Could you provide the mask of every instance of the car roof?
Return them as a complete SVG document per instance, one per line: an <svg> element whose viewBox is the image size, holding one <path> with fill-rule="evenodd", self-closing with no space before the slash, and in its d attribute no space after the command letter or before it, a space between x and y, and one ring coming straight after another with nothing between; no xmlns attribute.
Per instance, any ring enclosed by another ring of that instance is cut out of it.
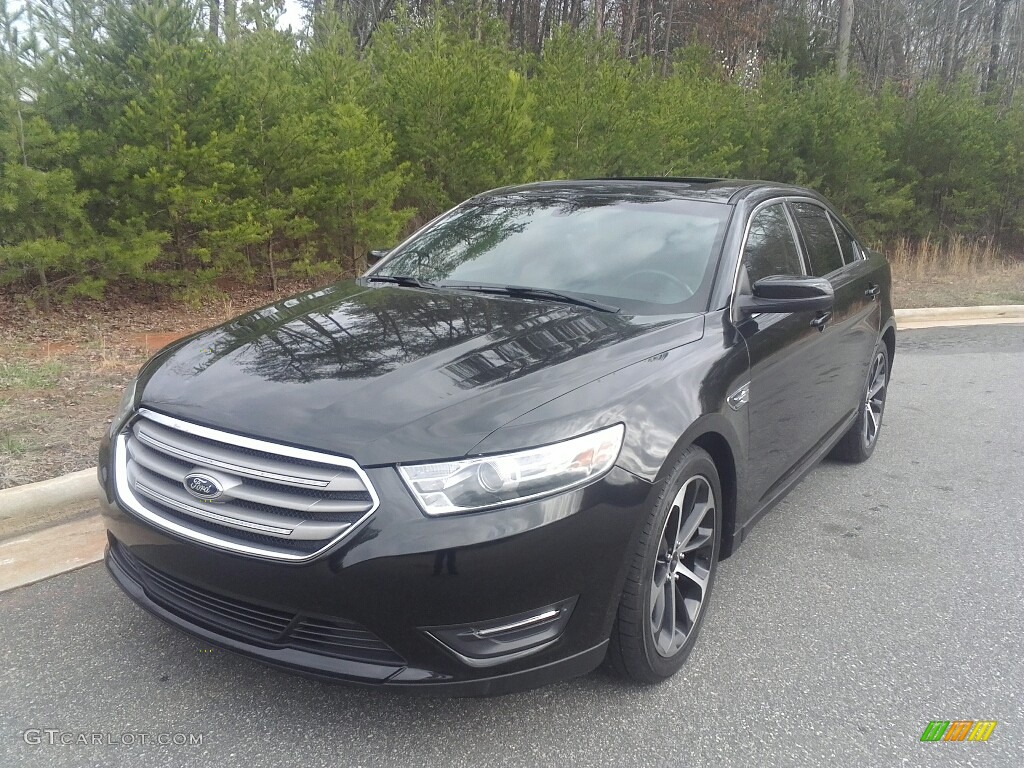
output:
<svg viewBox="0 0 1024 768"><path fill-rule="evenodd" d="M695 177L612 177L587 179L545 181L499 188L474 196L474 200L496 197L562 194L573 196L630 197L639 194L654 194L676 198L733 204L744 198L752 197L766 199L774 196L799 194L821 199L820 195L812 190L792 185L769 181Z"/></svg>

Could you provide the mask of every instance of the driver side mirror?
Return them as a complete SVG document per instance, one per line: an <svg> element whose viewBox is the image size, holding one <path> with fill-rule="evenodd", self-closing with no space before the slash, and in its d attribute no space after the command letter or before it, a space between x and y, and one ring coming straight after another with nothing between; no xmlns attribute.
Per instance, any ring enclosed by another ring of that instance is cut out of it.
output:
<svg viewBox="0 0 1024 768"><path fill-rule="evenodd" d="M390 253L390 249L375 249L369 251L366 257L367 266L372 266L376 264Z"/></svg>
<svg viewBox="0 0 1024 768"><path fill-rule="evenodd" d="M834 293L830 282L824 278L809 276L793 276L773 275L762 278L754 283L751 295L741 295L737 300L737 308L745 314L764 313L786 313L812 311L831 311L834 303Z"/></svg>

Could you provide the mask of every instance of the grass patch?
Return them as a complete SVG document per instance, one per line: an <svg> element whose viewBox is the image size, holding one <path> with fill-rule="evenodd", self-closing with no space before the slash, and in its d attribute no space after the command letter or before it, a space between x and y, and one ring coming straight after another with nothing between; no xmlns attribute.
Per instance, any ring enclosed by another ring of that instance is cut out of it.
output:
<svg viewBox="0 0 1024 768"><path fill-rule="evenodd" d="M908 308L1024 304L1024 262L1007 256L986 239L970 240L961 236L955 236L943 244L929 239L918 242L900 240L885 250L891 263L893 279L893 303L898 308Z"/></svg>
<svg viewBox="0 0 1024 768"><path fill-rule="evenodd" d="M63 367L59 362L53 361L30 362L25 360L14 362L0 362L0 389L49 389L56 386L63 371Z"/></svg>
<svg viewBox="0 0 1024 768"><path fill-rule="evenodd" d="M24 441L16 436L12 435L4 435L0 440L0 455L15 457L19 457L23 456L27 453L28 447Z"/></svg>

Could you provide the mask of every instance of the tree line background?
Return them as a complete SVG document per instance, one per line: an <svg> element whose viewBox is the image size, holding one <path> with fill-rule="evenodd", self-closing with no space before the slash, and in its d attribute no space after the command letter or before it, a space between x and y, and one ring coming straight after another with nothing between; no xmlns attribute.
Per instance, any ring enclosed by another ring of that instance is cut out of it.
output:
<svg viewBox="0 0 1024 768"><path fill-rule="evenodd" d="M809 184L829 196L872 242L962 236L984 238L1014 253L1024 239L1024 108L1020 94L1024 51L1024 0L481 0L303 0L307 20L300 31L278 29L281 0L29 0L0 2L0 281L48 306L55 297L100 296L109 285L172 290L184 297L202 295L221 276L264 281L276 290L280 277L360 270L366 249L393 244L401 234L468 196L495 186L544 178L619 175L737 176Z"/></svg>

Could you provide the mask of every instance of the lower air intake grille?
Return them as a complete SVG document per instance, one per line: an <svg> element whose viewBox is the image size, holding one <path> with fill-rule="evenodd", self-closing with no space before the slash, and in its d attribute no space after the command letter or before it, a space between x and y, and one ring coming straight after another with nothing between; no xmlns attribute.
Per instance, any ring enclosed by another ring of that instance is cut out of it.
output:
<svg viewBox="0 0 1024 768"><path fill-rule="evenodd" d="M238 600L191 585L160 571L138 559L116 541L111 543L111 555L125 572L142 587L150 599L180 617L221 634L271 647L290 648L323 655L382 665L404 666L405 662L394 650L358 623L338 618L322 619L269 608Z"/></svg>

